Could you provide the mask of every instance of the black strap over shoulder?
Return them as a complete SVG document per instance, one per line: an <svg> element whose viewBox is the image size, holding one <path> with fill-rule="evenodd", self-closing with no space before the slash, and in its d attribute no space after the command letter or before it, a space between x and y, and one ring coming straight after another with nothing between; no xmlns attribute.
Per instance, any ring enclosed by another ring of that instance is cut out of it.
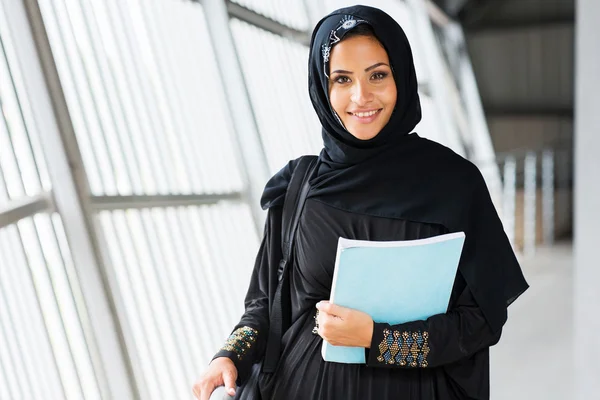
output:
<svg viewBox="0 0 600 400"><path fill-rule="evenodd" d="M279 282L274 298L270 314L270 326L263 368L263 372L272 373L278 363L281 347L281 340L284 330L289 327L289 312L284 312L290 305L289 271L287 267L291 259L294 240L300 218L310 186L309 181L315 169L317 162L317 156L305 156L300 159L293 173L285 197L282 218L282 251L283 257L279 264L278 273Z"/></svg>
<svg viewBox="0 0 600 400"><path fill-rule="evenodd" d="M293 243L298 224L307 195L310 188L309 182L309 178L313 171L316 164L317 156L305 156L300 159L298 164L292 175L288 189L286 192L282 218L282 250L283 258L282 262L288 262L291 257Z"/></svg>

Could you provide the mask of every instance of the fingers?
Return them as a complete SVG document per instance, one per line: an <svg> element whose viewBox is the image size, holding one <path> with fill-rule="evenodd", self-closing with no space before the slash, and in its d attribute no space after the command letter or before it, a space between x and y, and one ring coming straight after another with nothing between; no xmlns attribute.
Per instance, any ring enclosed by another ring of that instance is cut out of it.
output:
<svg viewBox="0 0 600 400"><path fill-rule="evenodd" d="M211 387L213 388L202 390L201 393L200 400L209 400L212 393L214 389L214 387Z"/></svg>
<svg viewBox="0 0 600 400"><path fill-rule="evenodd" d="M205 384L201 384L199 390L200 395L199 398L201 400L209 400L210 396L214 390L216 386L206 383Z"/></svg>
<svg viewBox="0 0 600 400"><path fill-rule="evenodd" d="M237 378L237 374L232 371L225 371L223 375L224 384L227 392L230 396L234 396L235 394L235 389L236 385L235 382Z"/></svg>
<svg viewBox="0 0 600 400"><path fill-rule="evenodd" d="M350 309L331 303L328 301L320 301L316 306L319 311L336 316L343 318L345 317Z"/></svg>
<svg viewBox="0 0 600 400"><path fill-rule="evenodd" d="M332 340L331 339L331 335L336 329L337 324L341 321L336 315L329 314L324 311L319 310L318 316L317 317L317 321L318 325L317 332L319 336L328 341Z"/></svg>
<svg viewBox="0 0 600 400"><path fill-rule="evenodd" d="M214 359L211 363L208 370L204 375L193 387L192 391L196 399L201 400L208 400L216 388L224 384L227 395L234 396L235 394L235 384L238 374L237 369L230 359L223 357Z"/></svg>
<svg viewBox="0 0 600 400"><path fill-rule="evenodd" d="M212 393L220 384L214 377L209 377L205 376L198 382L194 385L192 390L194 395L196 399L201 400L209 400Z"/></svg>
<svg viewBox="0 0 600 400"><path fill-rule="evenodd" d="M317 316L317 332L319 336L326 340L330 339L329 337L330 331L339 318L338 316L334 314L334 311L339 311L335 308L342 308L327 301L322 301L317 304L318 313Z"/></svg>
<svg viewBox="0 0 600 400"><path fill-rule="evenodd" d="M196 383L193 387L193 393L196 399L201 400L209 400L209 398L213 391L215 387L215 386L210 384L204 379L203 378L200 382Z"/></svg>

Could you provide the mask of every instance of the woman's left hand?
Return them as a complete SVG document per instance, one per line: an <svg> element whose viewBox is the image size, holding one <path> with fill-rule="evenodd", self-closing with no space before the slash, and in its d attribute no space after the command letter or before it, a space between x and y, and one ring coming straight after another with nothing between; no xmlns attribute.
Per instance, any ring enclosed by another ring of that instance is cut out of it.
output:
<svg viewBox="0 0 600 400"><path fill-rule="evenodd" d="M329 343L336 346L344 346L369 348L371 344L374 323L371 317L367 314L357 310L339 306L326 301L320 301L316 306L319 311L317 316L318 334Z"/></svg>

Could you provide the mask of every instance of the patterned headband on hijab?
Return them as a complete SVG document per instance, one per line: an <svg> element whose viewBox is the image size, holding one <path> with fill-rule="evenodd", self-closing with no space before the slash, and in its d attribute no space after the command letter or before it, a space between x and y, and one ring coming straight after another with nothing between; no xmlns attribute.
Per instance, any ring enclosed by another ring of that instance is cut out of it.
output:
<svg viewBox="0 0 600 400"><path fill-rule="evenodd" d="M324 72L328 79L329 78L328 71L329 70L328 66L330 55L331 50L334 45L341 41L345 34L357 26L361 24L368 24L368 21L361 19L356 19L351 15L345 15L339 23L337 27L331 30L329 37L329 39L327 43L322 44L321 48L321 52L323 60L324 66Z"/></svg>

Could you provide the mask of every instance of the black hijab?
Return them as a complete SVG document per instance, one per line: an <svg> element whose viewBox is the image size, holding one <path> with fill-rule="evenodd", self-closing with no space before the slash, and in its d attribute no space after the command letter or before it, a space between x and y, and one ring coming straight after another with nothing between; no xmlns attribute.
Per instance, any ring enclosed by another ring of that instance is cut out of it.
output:
<svg viewBox="0 0 600 400"><path fill-rule="evenodd" d="M418 84L413 62L413 58L409 42L402 29L393 19L380 10L370 7L357 6L338 10L321 20L314 29L311 40L309 70L309 91L311 100L323 127L322 134L325 146L323 156L331 168L342 168L375 155L391 144L399 142L412 131L421 119L421 110L418 92ZM397 89L397 102L391 119L378 135L369 140L359 140L349 133L344 127L330 105L329 96L329 55L332 48L343 39L346 34L361 24L369 25L387 52Z"/></svg>
<svg viewBox="0 0 600 400"><path fill-rule="evenodd" d="M346 211L368 215L444 225L451 232L465 231L466 237L459 269L492 329L497 332L506 321L508 305L524 292L528 287L492 202L486 185L477 167L446 147L410 133L421 119L417 82L410 45L402 29L395 20L381 10L364 6L353 6L332 12L318 23L312 35L309 62L309 92L314 107L321 122L324 147L320 155L317 173L312 177L309 198ZM331 107L328 94L329 54L333 45L344 39L344 35L360 24L369 24L388 54L398 93L396 107L387 125L372 139L364 141L356 138L346 131ZM266 208L282 204L289 180L298 161L294 159L267 183L261 203Z"/></svg>

